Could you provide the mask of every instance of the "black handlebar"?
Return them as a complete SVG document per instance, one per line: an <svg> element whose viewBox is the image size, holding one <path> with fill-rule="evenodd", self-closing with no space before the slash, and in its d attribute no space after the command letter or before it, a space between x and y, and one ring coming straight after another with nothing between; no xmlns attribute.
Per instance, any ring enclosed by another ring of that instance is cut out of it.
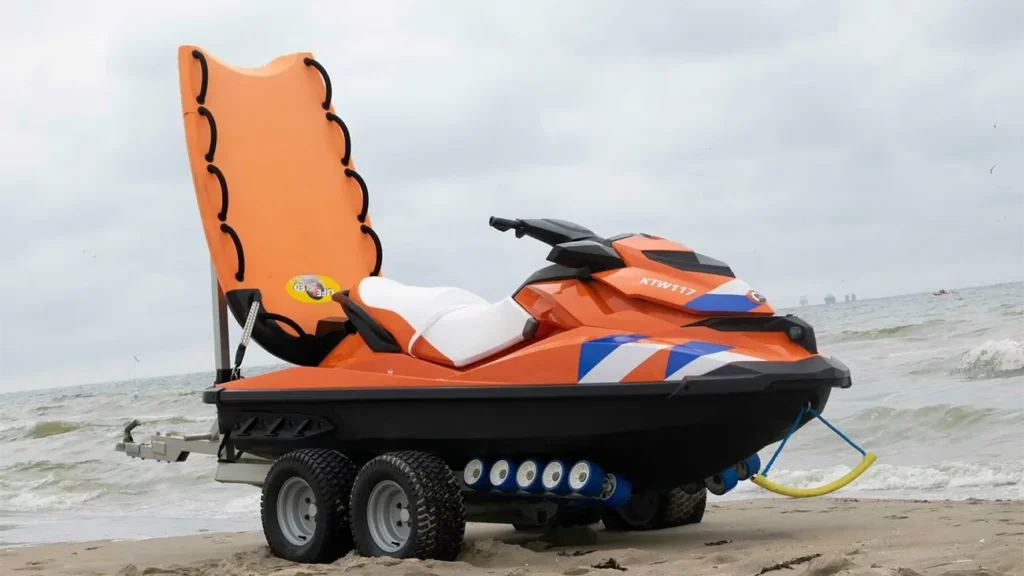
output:
<svg viewBox="0 0 1024 576"><path fill-rule="evenodd" d="M513 220L491 216L489 220L489 225L494 228L502 232L512 229L518 231L522 226L522 222L519 220Z"/></svg>
<svg viewBox="0 0 1024 576"><path fill-rule="evenodd" d="M555 219L508 219L496 217L490 217L489 222L490 226L502 232L514 229L516 238L528 236L551 246L573 241L588 239L598 239L597 235L592 231L571 222Z"/></svg>

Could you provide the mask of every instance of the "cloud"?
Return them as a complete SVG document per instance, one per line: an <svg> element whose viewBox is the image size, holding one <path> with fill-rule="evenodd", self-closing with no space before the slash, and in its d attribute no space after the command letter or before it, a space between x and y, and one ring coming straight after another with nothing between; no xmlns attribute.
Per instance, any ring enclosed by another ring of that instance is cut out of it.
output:
<svg viewBox="0 0 1024 576"><path fill-rule="evenodd" d="M62 2L17 4L0 26L0 48L9 55L0 77L7 89L0 100L0 390L203 370L211 361L209 266L185 152L177 82L176 47L193 43L232 65L258 66L283 53L311 50L332 74L336 107L352 131L354 158L371 191L371 216L383 242L385 274L408 283L461 285L493 300L504 296L544 263L545 247L487 229L487 217L561 217L602 232L647 231L673 238L722 260L780 304L831 291L864 297L1021 279L1024 274L1024 75L1024 9L1019 2L781 2L725 6L582 1L551 3L323 3L192 2L158 5L123 2L96 7ZM264 353L246 356L247 365L276 361Z"/></svg>

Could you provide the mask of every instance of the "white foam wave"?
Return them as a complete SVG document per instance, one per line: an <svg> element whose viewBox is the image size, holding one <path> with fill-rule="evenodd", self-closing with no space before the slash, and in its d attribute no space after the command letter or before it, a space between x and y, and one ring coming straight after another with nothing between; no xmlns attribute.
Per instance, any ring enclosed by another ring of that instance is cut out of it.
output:
<svg viewBox="0 0 1024 576"><path fill-rule="evenodd" d="M0 511L9 512L36 512L41 510L54 511L67 511L79 509L82 504L94 500L102 495L102 491L72 492L53 494L41 494L28 489L14 494L6 494L0 500Z"/></svg>
<svg viewBox="0 0 1024 576"><path fill-rule="evenodd" d="M973 348L962 356L957 367L951 372L971 378L995 378L1013 375L1024 372L1024 342L1007 338L1000 340L989 340L982 344Z"/></svg>
<svg viewBox="0 0 1024 576"><path fill-rule="evenodd" d="M209 518L214 519L218 518L238 520L258 519L260 515L261 494L259 490L250 486L214 486L218 489L207 498L196 500L189 500L183 492L174 492L175 505L169 506L162 502L151 500L143 505L131 500L122 504L110 504L111 508L119 509L123 513L128 511L123 508L130 508L132 514L142 514L154 518L175 518L190 519Z"/></svg>

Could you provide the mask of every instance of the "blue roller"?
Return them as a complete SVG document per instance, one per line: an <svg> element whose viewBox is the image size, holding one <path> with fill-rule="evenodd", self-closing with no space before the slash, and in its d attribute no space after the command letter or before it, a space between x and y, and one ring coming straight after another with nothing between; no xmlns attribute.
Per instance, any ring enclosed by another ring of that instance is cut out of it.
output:
<svg viewBox="0 0 1024 576"><path fill-rule="evenodd" d="M595 497L601 494L605 478L605 473L599 466L586 460L582 460L575 463L569 471L568 480L570 490L574 493L590 497Z"/></svg>
<svg viewBox="0 0 1024 576"><path fill-rule="evenodd" d="M545 492L561 495L568 494L570 490L568 482L568 471L566 465L561 460L553 460L544 467L541 477L542 486Z"/></svg>
<svg viewBox="0 0 1024 576"><path fill-rule="evenodd" d="M516 467L515 463L508 459L503 458L494 462L490 469L489 476L490 484L496 489L500 491L512 491L516 490Z"/></svg>
<svg viewBox="0 0 1024 576"><path fill-rule="evenodd" d="M738 473L735 466L722 471L720 473L705 479L705 484L709 492L718 495L723 495L735 488L738 483Z"/></svg>
<svg viewBox="0 0 1024 576"><path fill-rule="evenodd" d="M756 453L741 461L737 466L738 477L739 481L744 481L750 479L756 474L760 472L761 464L760 457Z"/></svg>
<svg viewBox="0 0 1024 576"><path fill-rule="evenodd" d="M542 471L539 463L536 460L528 459L519 464L516 474L516 484L518 489L526 492L535 493L543 491L541 480L541 475Z"/></svg>
<svg viewBox="0 0 1024 576"><path fill-rule="evenodd" d="M463 481L466 486L475 490L485 489L489 488L488 483L488 467L486 461L480 458L475 458L466 464L463 471Z"/></svg>
<svg viewBox="0 0 1024 576"><path fill-rule="evenodd" d="M610 473L605 475L601 492L599 498L607 507L616 508L624 506L631 496L631 484L628 479L618 474Z"/></svg>

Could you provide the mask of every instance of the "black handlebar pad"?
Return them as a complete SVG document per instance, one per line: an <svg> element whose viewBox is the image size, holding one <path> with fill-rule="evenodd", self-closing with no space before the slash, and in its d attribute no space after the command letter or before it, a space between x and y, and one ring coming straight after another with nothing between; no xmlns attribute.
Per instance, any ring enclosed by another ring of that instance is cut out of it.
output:
<svg viewBox="0 0 1024 576"><path fill-rule="evenodd" d="M489 225L494 228L502 232L508 231L509 229L513 229L517 230L522 227L522 222L519 220L513 220L491 216L489 220Z"/></svg>

